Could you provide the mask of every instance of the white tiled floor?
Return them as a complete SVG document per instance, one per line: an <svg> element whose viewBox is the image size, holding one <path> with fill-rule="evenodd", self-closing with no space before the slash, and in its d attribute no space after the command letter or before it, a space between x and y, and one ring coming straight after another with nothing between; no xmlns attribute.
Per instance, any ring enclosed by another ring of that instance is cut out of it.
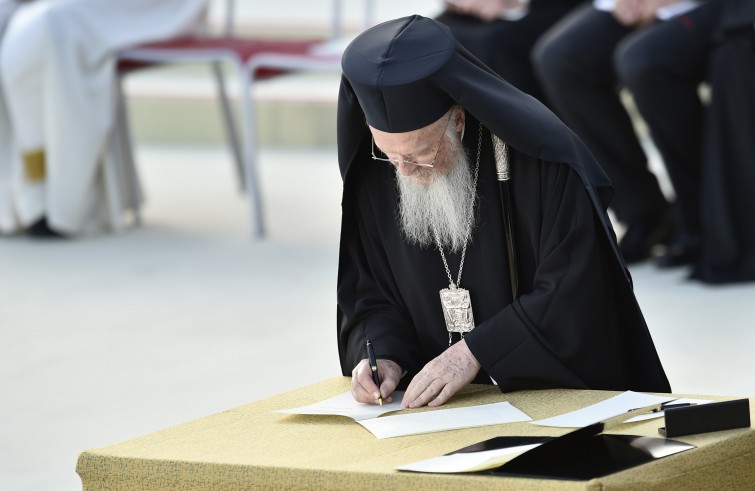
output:
<svg viewBox="0 0 755 491"><path fill-rule="evenodd" d="M118 236L105 236L70 242L34 242L22 237L0 239L0 456L0 488L12 490L67 490L81 488L74 469L78 451L106 445L223 410L339 374L336 349L335 291L340 210L340 182L334 150L299 152L268 151L262 154L262 174L270 235L264 242L250 241L246 203L237 191L230 160L224 148L142 148L138 160L148 198L143 227ZM755 363L749 353L755 344L755 285L712 288L685 281L682 272L659 272L647 264L633 269L636 291L675 391L700 394L755 395Z"/></svg>
<svg viewBox="0 0 755 491"><path fill-rule="evenodd" d="M74 469L78 452L223 410L285 390L339 374L336 349L335 290L340 201L340 179L333 152L289 153L264 157L263 178L271 238L257 244L250 239L246 201L239 195L226 149L158 149L142 152L139 164L149 200L145 208L145 226L117 237L106 236L68 242L33 242L21 237L0 239L0 422L0 489L21 490L77 489L81 486Z"/></svg>

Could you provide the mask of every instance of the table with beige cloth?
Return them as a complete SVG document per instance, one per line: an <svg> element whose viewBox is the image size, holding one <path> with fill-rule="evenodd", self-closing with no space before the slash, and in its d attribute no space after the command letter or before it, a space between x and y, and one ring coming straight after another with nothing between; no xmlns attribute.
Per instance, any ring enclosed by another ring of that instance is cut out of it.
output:
<svg viewBox="0 0 755 491"><path fill-rule="evenodd" d="M109 446L85 451L79 456L76 470L81 477L84 490L141 490L164 489L198 490L300 489L323 490L370 489L391 490L400 489L440 491L446 489L546 489L563 490L590 489L686 490L695 489L753 489L755 485L755 431L751 428L723 431L675 438L697 448L590 481L574 481L505 477L477 474L424 474L395 471L396 466L436 456L497 436L557 436L572 430L532 425L526 422L504 424L380 440L347 417L280 414L273 411L308 405L349 390L351 378L337 377L211 416ZM551 390L523 391L503 394L496 387L473 385L463 390L442 407L448 408L507 401L536 420L575 410L606 399L620 393L609 391ZM657 436L664 419L659 418L642 422L622 425L609 433ZM719 400L730 399L721 397L689 396Z"/></svg>

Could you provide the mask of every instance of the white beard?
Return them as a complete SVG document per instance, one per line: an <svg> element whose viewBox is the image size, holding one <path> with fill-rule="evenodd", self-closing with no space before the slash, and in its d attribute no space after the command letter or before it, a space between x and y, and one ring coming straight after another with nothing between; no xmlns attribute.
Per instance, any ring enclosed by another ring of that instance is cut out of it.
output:
<svg viewBox="0 0 755 491"><path fill-rule="evenodd" d="M408 242L423 247L435 245L436 235L440 246L460 253L471 234L471 229L474 219L470 222L476 201L476 192L472 173L469 164L469 159L456 135L450 132L446 134L446 143L450 148L448 154L450 159L455 157L456 164L447 175L436 175L431 184L421 184L410 176L404 176L397 170L397 182L399 194L399 218L403 233Z"/></svg>

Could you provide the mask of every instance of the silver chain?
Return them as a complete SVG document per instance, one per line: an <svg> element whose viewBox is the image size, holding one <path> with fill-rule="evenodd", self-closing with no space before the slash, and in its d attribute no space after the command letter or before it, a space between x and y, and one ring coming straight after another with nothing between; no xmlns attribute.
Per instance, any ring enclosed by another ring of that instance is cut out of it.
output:
<svg viewBox="0 0 755 491"><path fill-rule="evenodd" d="M474 207L473 205L468 218L466 237L463 247L460 261L460 265L456 283L454 283L446 258L437 236L437 233L435 233L436 244L440 252L451 289L455 289L460 284L467 247L471 236L471 232L474 218ZM474 175L473 188L476 194L476 189L478 180L481 151L483 127L481 122L479 123L479 127L477 147L477 154Z"/></svg>

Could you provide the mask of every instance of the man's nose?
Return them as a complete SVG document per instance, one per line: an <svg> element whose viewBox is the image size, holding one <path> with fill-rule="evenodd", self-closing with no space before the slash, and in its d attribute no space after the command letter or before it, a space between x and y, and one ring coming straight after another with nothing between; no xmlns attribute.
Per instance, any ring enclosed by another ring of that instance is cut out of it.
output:
<svg viewBox="0 0 755 491"><path fill-rule="evenodd" d="M399 170L403 176L409 176L413 174L417 169L417 166L412 164L407 163L403 161L398 161L396 164L399 169Z"/></svg>

